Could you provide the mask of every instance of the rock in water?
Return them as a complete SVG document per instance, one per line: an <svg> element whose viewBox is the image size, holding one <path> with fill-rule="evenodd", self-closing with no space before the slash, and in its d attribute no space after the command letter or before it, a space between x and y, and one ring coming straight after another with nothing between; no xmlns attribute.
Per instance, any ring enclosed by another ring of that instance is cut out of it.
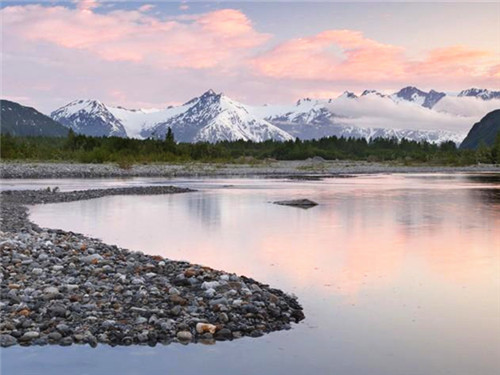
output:
<svg viewBox="0 0 500 375"><path fill-rule="evenodd" d="M276 201L272 203L280 205L292 206L302 208L310 208L318 205L318 203L308 199L297 199L293 200L290 200Z"/></svg>

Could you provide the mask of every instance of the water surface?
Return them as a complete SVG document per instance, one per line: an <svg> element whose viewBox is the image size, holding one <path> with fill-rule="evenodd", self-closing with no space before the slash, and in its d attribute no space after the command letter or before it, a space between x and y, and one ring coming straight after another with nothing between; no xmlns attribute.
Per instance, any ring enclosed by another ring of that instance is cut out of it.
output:
<svg viewBox="0 0 500 375"><path fill-rule="evenodd" d="M42 205L31 208L32 219L40 225L81 232L127 248L203 264L252 277L297 295L305 310L306 319L289 331L273 333L257 339L247 338L211 346L178 344L152 347L49 347L11 348L2 351L3 374L306 374L421 374L488 375L500 372L500 175L380 175L318 181L294 181L266 179L197 179L65 180L57 184L73 188L173 183L201 189L194 193L162 196L117 196L70 203ZM276 199L307 198L317 201L321 205L307 210L270 204ZM37 180L37 186L54 186L53 182Z"/></svg>

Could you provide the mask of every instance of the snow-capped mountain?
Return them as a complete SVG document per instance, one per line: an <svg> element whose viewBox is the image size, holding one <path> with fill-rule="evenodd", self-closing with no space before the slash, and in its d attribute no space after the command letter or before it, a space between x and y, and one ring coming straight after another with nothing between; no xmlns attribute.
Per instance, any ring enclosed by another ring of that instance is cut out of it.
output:
<svg viewBox="0 0 500 375"><path fill-rule="evenodd" d="M408 86L395 93L390 96L395 102L404 101L412 102L427 108L431 109L437 102L443 98L446 94L442 92L438 92L434 90L430 90L428 93L417 88L412 86Z"/></svg>
<svg viewBox="0 0 500 375"><path fill-rule="evenodd" d="M377 96L383 98L387 97L388 96L379 92L380 91L369 89L371 90L364 90L361 95L362 97L365 96Z"/></svg>
<svg viewBox="0 0 500 375"><path fill-rule="evenodd" d="M471 88L462 91L457 95L460 97L475 97L483 100L500 99L500 91L492 91L485 89Z"/></svg>
<svg viewBox="0 0 500 375"><path fill-rule="evenodd" d="M140 133L144 137L152 137L163 138L170 127L173 131L177 140L183 142L210 142L244 140L259 142L269 140L285 141L294 139L291 135L265 120L256 117L242 104L233 100L222 94L217 94L210 89L199 97L191 100L183 105L184 111L150 128L146 128Z"/></svg>
<svg viewBox="0 0 500 375"><path fill-rule="evenodd" d="M68 104L51 113L51 117L63 125L74 130L77 133L93 136L110 136L127 137L127 133L121 121L116 118L103 103L97 100L76 100Z"/></svg>
<svg viewBox="0 0 500 375"><path fill-rule="evenodd" d="M360 96L348 91L335 98L325 99L304 98L291 105L269 105L255 106L243 104L211 90L181 105L158 109L130 109L108 106L98 101L86 100L75 101L53 112L51 117L78 132L90 135L114 135L141 138L163 138L169 127L173 130L176 140L182 142L215 142L225 140L241 140L263 141L269 139L281 141L295 138L310 139L329 136L365 138L392 137L439 143L449 140L460 143L472 123L476 122L493 107L500 108L500 97L496 99L499 92L477 89L464 90L459 94L447 94L432 90L428 92L409 86L393 94L385 94L375 90L365 90Z"/></svg>
<svg viewBox="0 0 500 375"><path fill-rule="evenodd" d="M372 139L379 137L388 138L406 139L420 141L427 141L433 143L440 143L451 140L459 144L466 135L466 131L427 130L416 130L385 128L374 126L364 127L355 125L361 117L357 117L352 109L359 107L365 108L369 105L380 107L379 101L388 101L394 108L389 109L399 108L389 96L373 91L359 97L345 93L335 99L317 100L306 98L298 100L295 106L267 106L255 107L247 106L251 112L277 126L293 136L304 140L320 138L330 136ZM416 107L416 111L430 111L429 109ZM369 101L373 103L364 102Z"/></svg>

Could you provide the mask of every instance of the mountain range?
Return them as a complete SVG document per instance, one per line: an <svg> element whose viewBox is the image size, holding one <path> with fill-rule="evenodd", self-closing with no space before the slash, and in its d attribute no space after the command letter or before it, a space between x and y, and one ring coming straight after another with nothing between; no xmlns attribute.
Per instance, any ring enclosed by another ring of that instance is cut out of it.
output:
<svg viewBox="0 0 500 375"><path fill-rule="evenodd" d="M464 139L470 126L493 108L500 108L500 92L474 88L451 94L432 90L428 92L409 86L389 95L374 90L365 90L360 96L348 91L335 98L325 99L302 98L292 105L268 105L254 106L241 103L223 94L209 90L181 105L158 109L129 109L107 105L97 100L76 100L52 112L50 116L54 120L78 133L95 136L110 136L144 138L164 138L168 128L172 129L176 140L180 142L215 142L225 140L246 140L259 142L271 139L281 141L297 138L308 139L330 136L363 138L370 139L378 137L416 140L437 143L450 140L459 143ZM471 102L476 108L479 104L479 111L469 113Z"/></svg>
<svg viewBox="0 0 500 375"><path fill-rule="evenodd" d="M295 138L308 139L330 136L363 138L386 137L406 138L419 141L424 140L437 143L449 140L460 143L466 135L466 130L420 129L417 123L414 128L403 127L399 129L383 126L383 118L360 125L361 120L366 120L377 108L370 111L369 106L391 105L393 110L403 111L409 109L420 108L421 114L437 114L451 122L462 115L453 113L444 105L440 105L445 97L464 98L473 98L479 101L498 101L500 106L500 91L472 88L453 95L433 90L427 92L412 86L408 86L390 95L383 94L375 90L366 90L359 96L350 92L345 92L337 98L325 99L316 99L306 98L298 100L294 105L273 105L253 106L240 103L222 94L209 90L201 95L179 106L172 106L163 109L133 110L120 107L108 106L96 100L77 100L51 113L52 118L80 133L91 135L106 135L127 136L141 138L163 138L170 127L173 131L178 142L215 142L225 140L241 140L261 141L272 139L281 141ZM428 127L432 128L432 123L430 118ZM355 114L361 110L362 115Z"/></svg>

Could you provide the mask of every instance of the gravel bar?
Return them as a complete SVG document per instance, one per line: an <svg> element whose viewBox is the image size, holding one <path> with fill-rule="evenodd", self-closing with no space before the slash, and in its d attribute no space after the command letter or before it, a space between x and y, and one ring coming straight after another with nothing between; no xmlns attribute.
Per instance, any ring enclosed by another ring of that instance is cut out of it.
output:
<svg viewBox="0 0 500 375"><path fill-rule="evenodd" d="M0 163L0 176L5 179L20 178L95 178L128 177L188 177L211 176L225 177L238 176L255 176L278 177L300 176L315 175L334 176L349 174L398 173L436 173L459 172L500 172L500 165L477 165L461 167L439 166L408 166L380 163L357 161L327 161L320 158L312 158L304 161L266 161L253 164L195 163L173 164L137 164L125 169L119 167L115 164L48 163L38 163L4 162Z"/></svg>
<svg viewBox="0 0 500 375"><path fill-rule="evenodd" d="M80 234L56 229L41 228L29 220L26 205L74 201L113 195L144 195L182 193L192 190L165 186L156 186L65 192L43 190L1 192L0 248L1 259L0 343L1 347L55 344L59 345L88 344L94 347L99 343L111 345L147 345L200 342L210 344L218 340L231 340L245 336L258 337L269 332L291 328L291 324L305 319L302 309L295 297L246 277L212 269L207 267L126 250Z"/></svg>

